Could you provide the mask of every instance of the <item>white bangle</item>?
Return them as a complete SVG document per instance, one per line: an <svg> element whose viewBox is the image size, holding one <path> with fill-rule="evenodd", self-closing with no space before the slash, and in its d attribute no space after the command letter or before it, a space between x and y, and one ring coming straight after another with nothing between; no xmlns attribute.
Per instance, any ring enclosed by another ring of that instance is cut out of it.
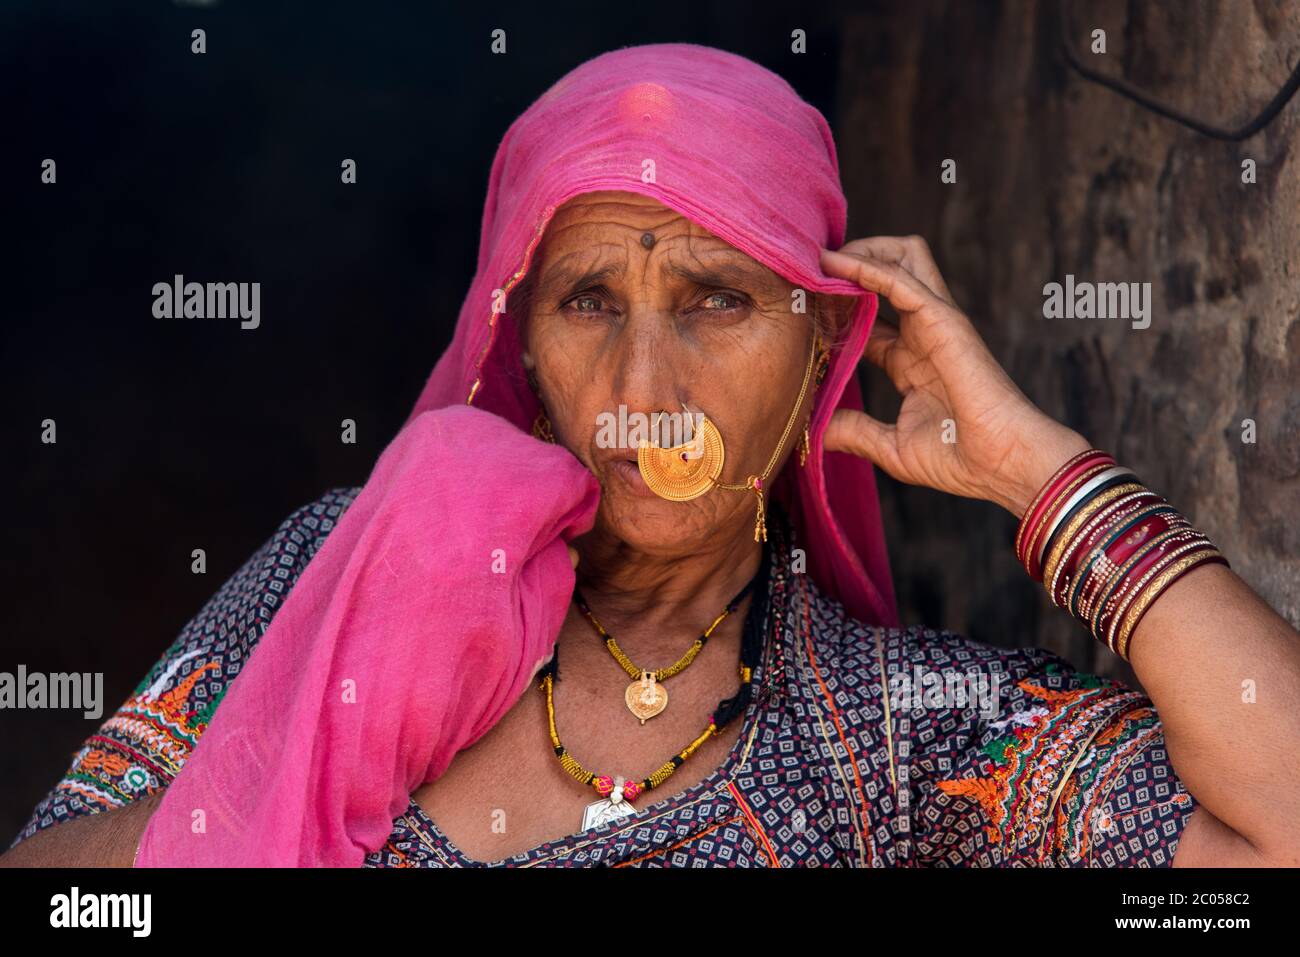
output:
<svg viewBox="0 0 1300 957"><path fill-rule="evenodd" d="M1051 525L1042 537L1042 543L1037 557L1038 561L1037 567L1041 569L1049 542L1064 519L1080 501L1094 492L1096 488L1114 478L1127 475L1136 481L1136 475L1129 469L1117 465L1104 470L1082 484L1056 512L1056 516Z"/></svg>

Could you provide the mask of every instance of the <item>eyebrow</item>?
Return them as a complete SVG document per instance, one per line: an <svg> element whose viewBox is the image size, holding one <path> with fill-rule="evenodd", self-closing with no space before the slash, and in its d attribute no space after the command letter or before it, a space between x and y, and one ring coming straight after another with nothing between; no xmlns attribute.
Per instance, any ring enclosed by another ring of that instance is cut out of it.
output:
<svg viewBox="0 0 1300 957"><path fill-rule="evenodd" d="M709 265L696 261L689 263L670 262L665 266L669 272L698 286L708 288L723 288L746 285L757 286L767 285L771 278L767 271L752 262L731 260ZM562 257L550 266L541 277L540 285L547 290L560 288L569 291L589 288L615 278L621 278L626 272L626 262L619 261L585 269L583 264L590 256L591 250L577 250Z"/></svg>
<svg viewBox="0 0 1300 957"><path fill-rule="evenodd" d="M590 256L590 250L580 250L563 256L549 267L542 277L541 283L544 288L551 289L558 286L571 290L588 287L602 283L609 279L621 277L625 271L625 263L610 263L593 268L584 269L582 259Z"/></svg>
<svg viewBox="0 0 1300 957"><path fill-rule="evenodd" d="M667 269L674 274L702 287L725 287L749 284L764 284L768 278L765 272L746 263L732 261L709 266L669 263Z"/></svg>

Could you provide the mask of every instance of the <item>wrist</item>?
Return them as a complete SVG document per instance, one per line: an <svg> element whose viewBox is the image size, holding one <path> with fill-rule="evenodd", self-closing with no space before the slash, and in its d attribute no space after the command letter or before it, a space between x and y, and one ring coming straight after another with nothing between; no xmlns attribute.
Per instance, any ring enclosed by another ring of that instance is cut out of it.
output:
<svg viewBox="0 0 1300 957"><path fill-rule="evenodd" d="M1029 431L1017 452L1007 457L990 499L1010 512L1020 520L1041 489L1065 462L1092 447L1079 433L1043 416L1043 421Z"/></svg>
<svg viewBox="0 0 1300 957"><path fill-rule="evenodd" d="M1070 613L1113 652L1128 661L1131 640L1147 611L1162 593L1185 574L1204 564L1227 564L1227 559L1161 496L1142 485L1133 472L1117 464L1112 456L1098 449L1087 449L1067 459L1049 478L1026 509L1015 535L1015 555L1032 579L1043 584L1052 603Z"/></svg>

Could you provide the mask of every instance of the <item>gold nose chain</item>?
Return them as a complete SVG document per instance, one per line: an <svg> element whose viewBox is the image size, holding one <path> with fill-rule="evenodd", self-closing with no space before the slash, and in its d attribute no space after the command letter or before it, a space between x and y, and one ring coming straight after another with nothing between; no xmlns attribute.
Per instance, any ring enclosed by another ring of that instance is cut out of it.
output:
<svg viewBox="0 0 1300 957"><path fill-rule="evenodd" d="M654 494L668 501L689 501L715 488L734 491L753 491L757 507L754 538L755 542L767 540L765 495L766 484L784 449L816 371L818 383L824 375L829 355L822 349L820 336L814 331L813 343L799 393L779 441L761 474L749 476L744 484L732 484L719 481L725 459L724 443L717 427L706 415L701 415L700 434L693 442L662 449L643 440L638 449L638 468L646 484ZM701 453L691 457L689 451L698 442L702 449Z"/></svg>

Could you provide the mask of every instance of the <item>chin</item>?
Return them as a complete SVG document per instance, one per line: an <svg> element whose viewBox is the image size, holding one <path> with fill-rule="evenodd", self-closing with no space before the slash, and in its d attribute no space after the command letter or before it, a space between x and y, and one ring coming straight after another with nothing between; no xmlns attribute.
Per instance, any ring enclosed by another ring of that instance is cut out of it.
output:
<svg viewBox="0 0 1300 957"><path fill-rule="evenodd" d="M728 529L716 503L708 502L709 495L687 502L672 502L656 498L647 499L633 496L607 485L603 495L592 534L647 554L675 556L706 548L727 534Z"/></svg>

